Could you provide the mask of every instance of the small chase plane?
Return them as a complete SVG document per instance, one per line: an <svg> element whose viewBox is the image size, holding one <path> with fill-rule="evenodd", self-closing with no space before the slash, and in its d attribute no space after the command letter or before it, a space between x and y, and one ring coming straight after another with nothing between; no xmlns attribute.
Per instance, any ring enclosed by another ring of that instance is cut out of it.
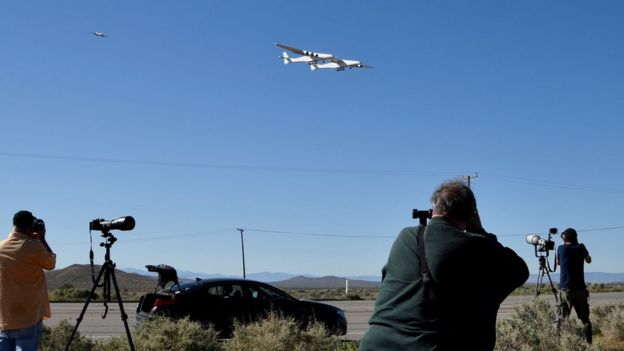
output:
<svg viewBox="0 0 624 351"><path fill-rule="evenodd" d="M360 61L354 60L348 60L337 58L333 54L323 53L317 53L290 47L276 42L275 45L299 55L299 57L289 57L287 52L283 52L281 58L285 64L303 62L308 64L311 70L324 69L334 69L337 71L342 71L348 68L373 68L372 66L366 65Z"/></svg>
<svg viewBox="0 0 624 351"><path fill-rule="evenodd" d="M105 33L101 32L93 32L92 34L96 36L96 37L100 37L102 38L107 37Z"/></svg>

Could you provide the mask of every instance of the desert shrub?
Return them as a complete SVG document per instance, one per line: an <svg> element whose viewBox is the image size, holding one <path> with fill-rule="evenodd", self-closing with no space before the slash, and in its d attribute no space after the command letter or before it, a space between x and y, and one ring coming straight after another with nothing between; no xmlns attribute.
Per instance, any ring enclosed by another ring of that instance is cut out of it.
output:
<svg viewBox="0 0 624 351"><path fill-rule="evenodd" d="M335 351L358 351L359 349L359 343L358 341L350 340L344 340L338 347Z"/></svg>
<svg viewBox="0 0 624 351"><path fill-rule="evenodd" d="M562 322L560 333L558 334L554 323L556 319L556 310L548 303L539 299L533 304L527 304L517 307L513 316L509 319L499 321L497 325L497 336L496 351L527 351L538 350L561 351L587 351L600 350L596 346L587 344L582 336L582 326L578 325L577 321L569 318Z"/></svg>
<svg viewBox="0 0 624 351"><path fill-rule="evenodd" d="M136 350L145 351L166 351L173 350L196 351L223 351L222 345L218 339L218 334L213 328L207 328L196 322L191 321L187 318L179 320L175 320L164 317L154 317L139 324L132 335L132 339ZM125 351L129 350L127 336L123 335L103 342L99 342L94 349L94 351Z"/></svg>
<svg viewBox="0 0 624 351"><path fill-rule="evenodd" d="M347 301L348 300L362 300L362 298L359 294L355 293L351 293L346 296Z"/></svg>
<svg viewBox="0 0 624 351"><path fill-rule="evenodd" d="M517 308L513 317L507 320L498 321L497 330L497 341L496 350L501 351L514 350L527 351L531 350L568 351L619 351L624 350L624 304L614 305L599 305L593 308L590 317L593 326L594 342L592 346L585 343L582 334L582 327L572 313L571 317L564 321L558 337L553 322L556 316L554 308L544 301L538 301L532 305L523 305Z"/></svg>
<svg viewBox="0 0 624 351"><path fill-rule="evenodd" d="M80 289L74 287L70 284L65 284L59 288L54 291L51 296L51 301L62 302L72 302L85 301L89 295L90 290ZM96 300L98 297L96 293L94 293L92 299Z"/></svg>
<svg viewBox="0 0 624 351"><path fill-rule="evenodd" d="M321 324L314 323L306 329L302 329L294 319L280 317L276 314L271 314L268 318L262 321L250 324L244 325L237 323L234 331L233 338L226 343L226 351L233 351L321 351L350 350L343 348L343 342L336 337L328 336L327 332Z"/></svg>
<svg viewBox="0 0 624 351"><path fill-rule="evenodd" d="M290 289L286 291L294 297L299 299L320 300L375 300L378 292L378 288L350 288L348 294L345 294L345 289L341 288L327 289L322 289Z"/></svg>
<svg viewBox="0 0 624 351"><path fill-rule="evenodd" d="M218 333L212 328L203 326L199 323L191 321L187 318L179 320L174 320L164 317L154 317L140 324L135 331L136 347L139 350L151 351L166 350L181 350L192 351L196 350L211 351L218 351L222 350L221 345L218 340Z"/></svg>
<svg viewBox="0 0 624 351"><path fill-rule="evenodd" d="M618 305L599 305L592 309L592 313L590 316L593 322L594 328L594 332L597 336L595 344L599 346L601 350L611 351L624 350L624 304Z"/></svg>
<svg viewBox="0 0 624 351"><path fill-rule="evenodd" d="M44 326L40 349L42 351L53 351L64 350L70 337L74 327L66 320L62 320L58 325L51 327ZM90 338L81 337L77 331L72 341L70 350L75 351L89 351L93 349L94 343Z"/></svg>

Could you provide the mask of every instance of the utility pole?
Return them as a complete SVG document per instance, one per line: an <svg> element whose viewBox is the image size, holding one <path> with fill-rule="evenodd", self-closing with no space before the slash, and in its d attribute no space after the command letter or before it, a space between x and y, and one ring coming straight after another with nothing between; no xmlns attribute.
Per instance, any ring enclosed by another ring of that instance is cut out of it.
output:
<svg viewBox="0 0 624 351"><path fill-rule="evenodd" d="M478 175L476 171L474 176L471 175L463 176L463 178L467 179L467 184L470 189L471 187L471 180L475 178L478 178Z"/></svg>
<svg viewBox="0 0 624 351"><path fill-rule="evenodd" d="M243 236L244 230L243 228L237 228L238 231L240 231L241 241L242 258L243 270L243 278L246 279L245 261L244 244Z"/></svg>

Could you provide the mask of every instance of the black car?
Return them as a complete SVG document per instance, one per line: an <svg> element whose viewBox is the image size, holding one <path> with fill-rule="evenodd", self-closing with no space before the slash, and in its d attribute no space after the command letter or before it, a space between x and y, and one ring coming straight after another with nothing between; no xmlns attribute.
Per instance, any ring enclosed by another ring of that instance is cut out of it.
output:
<svg viewBox="0 0 624 351"><path fill-rule="evenodd" d="M197 279L191 282L178 283L175 271L172 267L161 265L159 266L147 266L150 271L159 272L159 283L162 289L153 293L149 293L141 297L137 310L136 318L139 323L153 315L164 315L173 318L181 318L188 317L205 325L210 325L220 332L223 337L231 336L235 320L245 323L255 322L266 317L269 313L273 312L279 315L293 318L305 327L312 321L320 322L334 335L345 335L347 330L347 323L344 311L331 305L310 301L296 299L277 288L265 283L242 279ZM169 281L175 283L168 288L164 288Z"/></svg>

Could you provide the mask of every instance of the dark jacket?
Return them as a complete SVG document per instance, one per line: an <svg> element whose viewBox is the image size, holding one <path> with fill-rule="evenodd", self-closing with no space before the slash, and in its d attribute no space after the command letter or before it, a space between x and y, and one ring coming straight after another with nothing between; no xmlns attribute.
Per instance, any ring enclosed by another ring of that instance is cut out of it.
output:
<svg viewBox="0 0 624 351"><path fill-rule="evenodd" d="M369 322L371 327L361 341L360 351L403 350L493 350L495 342L496 315L501 302L517 287L522 285L528 278L529 273L526 263L510 249L499 244L493 235L485 235L462 232L442 218L433 218L425 229L424 240L427 261L435 284L436 301L427 298L420 272L420 262L417 252L417 226L403 229L393 244L388 261L382 270L383 280L376 303L374 312Z"/></svg>

